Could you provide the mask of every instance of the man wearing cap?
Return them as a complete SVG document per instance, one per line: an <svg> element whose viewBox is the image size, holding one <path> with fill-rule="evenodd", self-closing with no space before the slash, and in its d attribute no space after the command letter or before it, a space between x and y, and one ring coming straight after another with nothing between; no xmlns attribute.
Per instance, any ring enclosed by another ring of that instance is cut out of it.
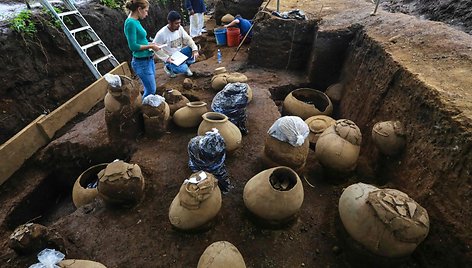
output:
<svg viewBox="0 0 472 268"><path fill-rule="evenodd" d="M159 30L154 38L153 43L166 45L160 49L155 55L164 62L164 70L168 76L172 78L176 76L176 74L184 73L188 76L194 75L188 66L194 63L199 55L197 46L193 40L184 29L181 25L181 15L175 11L170 11L167 17L168 24ZM179 51L189 58L179 65L174 64L171 56L178 51Z"/></svg>
<svg viewBox="0 0 472 268"><path fill-rule="evenodd" d="M190 17L190 36L193 37L201 35L203 31L204 23L204 14L206 11L206 7L203 0L186 0L186 9L188 10Z"/></svg>
<svg viewBox="0 0 472 268"><path fill-rule="evenodd" d="M238 27L240 30L240 42L244 37L249 31L252 25L251 21L243 18L239 15L233 18L233 16L229 14L226 15L221 18L221 21L225 24L224 27ZM249 42L252 36L252 32L250 32L245 40Z"/></svg>

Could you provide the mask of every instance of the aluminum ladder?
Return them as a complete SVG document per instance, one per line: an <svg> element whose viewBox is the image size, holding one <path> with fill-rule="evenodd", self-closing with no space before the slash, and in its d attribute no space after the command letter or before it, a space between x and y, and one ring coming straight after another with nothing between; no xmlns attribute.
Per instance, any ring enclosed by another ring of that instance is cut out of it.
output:
<svg viewBox="0 0 472 268"><path fill-rule="evenodd" d="M113 67L119 66L119 62L117 60L96 33L77 9L71 0L67 0L55 1L63 4L64 11L57 13L55 8L49 0L40 0L42 5L53 14L54 18L59 21L64 32L85 63L96 78L97 79L103 76L98 69L98 65L103 62L109 61ZM87 53L87 50L97 45L103 56L99 57L98 59L92 60ZM90 38L91 42L81 46L76 37L76 33L85 32ZM65 22L65 18L70 16L74 17L80 25L80 27L73 29L69 29Z"/></svg>

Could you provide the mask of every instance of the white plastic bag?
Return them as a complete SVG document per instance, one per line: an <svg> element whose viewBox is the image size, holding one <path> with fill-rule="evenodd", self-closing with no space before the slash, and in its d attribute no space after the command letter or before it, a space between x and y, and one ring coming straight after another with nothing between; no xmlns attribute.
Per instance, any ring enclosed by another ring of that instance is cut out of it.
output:
<svg viewBox="0 0 472 268"><path fill-rule="evenodd" d="M159 95L147 95L143 100L142 104L145 105L149 105L153 107L157 107L160 106L161 103L165 101L165 98Z"/></svg>
<svg viewBox="0 0 472 268"><path fill-rule="evenodd" d="M308 136L310 131L308 126L300 117L296 116L285 116L276 120L273 124L268 131L269 135L283 142L289 142L292 146L297 147L301 146L305 140Z"/></svg>
<svg viewBox="0 0 472 268"><path fill-rule="evenodd" d="M53 249L43 249L38 255L38 257L39 263L34 264L28 267L31 268L61 268L55 264L57 264L64 259L65 255L62 253Z"/></svg>
<svg viewBox="0 0 472 268"><path fill-rule="evenodd" d="M120 87L122 86L121 79L118 75L110 74L108 73L103 76L105 80L109 83L109 85L116 88L116 87Z"/></svg>

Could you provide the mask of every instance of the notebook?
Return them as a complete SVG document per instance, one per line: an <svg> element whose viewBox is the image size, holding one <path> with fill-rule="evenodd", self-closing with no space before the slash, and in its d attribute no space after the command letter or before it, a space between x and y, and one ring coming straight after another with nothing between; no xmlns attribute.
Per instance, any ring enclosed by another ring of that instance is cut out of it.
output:
<svg viewBox="0 0 472 268"><path fill-rule="evenodd" d="M172 54L171 59L173 60L172 63L178 66L182 64L182 63L188 59L188 57L179 51L177 51Z"/></svg>

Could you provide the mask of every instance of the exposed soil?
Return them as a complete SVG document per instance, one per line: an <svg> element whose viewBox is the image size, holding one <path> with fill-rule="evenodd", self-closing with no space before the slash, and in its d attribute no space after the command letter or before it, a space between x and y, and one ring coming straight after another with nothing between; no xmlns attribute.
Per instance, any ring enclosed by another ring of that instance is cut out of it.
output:
<svg viewBox="0 0 472 268"><path fill-rule="evenodd" d="M401 14L374 18L368 15L372 6L352 0L348 1L325 0L321 3L294 0L281 2L284 10L299 8L307 12L311 20L306 23L273 19L263 21L254 28L257 32L250 49L248 45L243 46L233 62L234 48L222 47L223 64L217 64L215 54L216 47L214 37L206 35L198 41L202 46L202 60L193 65L195 88L182 89L183 75L173 79L165 77L161 63L157 65L158 92L171 88L177 89L191 100L202 100L210 104L215 92L210 89L211 72L217 67L224 66L230 71L237 71L246 74L255 97L247 109L249 134L243 137L243 147L227 157L225 164L235 188L223 197L223 207L207 231L186 234L173 229L168 219L168 209L182 182L192 173L188 167L187 143L196 135L196 129L181 129L171 124L168 133L158 138L143 137L124 143L111 142L107 135L104 111L100 105L81 122L74 122L61 131L62 135L40 151L18 172L0 188L0 234L2 267L24 267L36 262L36 255L20 256L7 247L7 239L17 225L27 222L37 222L59 232L65 239L67 258L91 259L112 267L195 267L202 252L212 242L226 240L234 244L242 254L248 267L380 267L374 256L354 254L348 238L339 221L337 203L343 188L360 181L399 189L409 194L428 210L431 220L430 235L409 258L398 260L381 260L381 266L406 267L466 267L472 264L472 231L468 222L471 216L471 155L472 133L470 114L469 93L451 98L471 83L469 78L456 79L452 85L446 82L453 70L470 70L472 65L469 38L444 26L430 26L431 35L415 34L426 25ZM244 186L249 179L264 168L261 157L267 130L280 115L280 105L284 97L293 89L310 86L321 90L338 81L346 82L346 90L343 100L335 108L334 117L352 119L358 124L364 136L361 155L356 172L341 179L327 176L310 149L306 167L300 172L305 196L301 209L294 221L277 228L261 224L247 212L242 197ZM22 109L32 117L39 111L36 104L44 99L50 110L78 90L88 83L85 66L80 72L76 66L81 61L70 48L62 48L68 41L41 37L41 42L49 53L49 46L62 53L51 64L51 69L17 65L13 58L8 61L10 79L2 78L2 83L7 85L0 93L10 119ZM145 196L141 203L130 209L108 208L100 199L75 211L70 194L73 183L80 173L92 165L112 161L117 158L141 165L146 182ZM374 123L393 117L408 124L408 143L406 152L397 158L383 158L375 149L370 138L370 129ZM30 101L27 89L39 81L45 84L68 83L54 88L55 94L42 93L39 87L32 90L39 98ZM122 59L128 58L122 37L111 36L110 46L123 47ZM121 32L123 14L115 16L109 26ZM5 40L6 46L10 55L17 53L9 39ZM32 58L40 59L43 54L35 49L31 49ZM39 78L26 80L22 68ZM76 78L64 82L58 79L66 74ZM22 113L14 122L30 120ZM434 50L439 47L446 51L445 58ZM354 10L338 14L347 5ZM210 31L216 21L208 21L207 27ZM433 33L443 35L447 42L438 39ZM73 85L75 89L66 92L60 91ZM97 15L90 15L100 21L108 21ZM22 128L12 123L8 129ZM401 34L395 29L399 25L404 30ZM429 79L427 85L419 79ZM452 69L440 69L447 65Z"/></svg>

